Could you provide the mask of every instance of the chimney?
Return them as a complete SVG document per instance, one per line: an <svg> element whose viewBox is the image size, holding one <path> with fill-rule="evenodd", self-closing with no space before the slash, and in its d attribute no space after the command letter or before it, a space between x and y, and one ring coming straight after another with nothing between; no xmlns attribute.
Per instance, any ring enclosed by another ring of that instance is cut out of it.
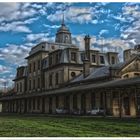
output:
<svg viewBox="0 0 140 140"><path fill-rule="evenodd" d="M91 39L89 35L86 35L84 39L85 41L85 53L86 57L90 62L90 39Z"/></svg>
<svg viewBox="0 0 140 140"><path fill-rule="evenodd" d="M83 61L83 75L85 79L90 73L90 63L88 59L86 57Z"/></svg>
<svg viewBox="0 0 140 140"><path fill-rule="evenodd" d="M85 79L90 73L90 36L88 35L86 35L84 39L85 41L85 57L83 61L83 75Z"/></svg>

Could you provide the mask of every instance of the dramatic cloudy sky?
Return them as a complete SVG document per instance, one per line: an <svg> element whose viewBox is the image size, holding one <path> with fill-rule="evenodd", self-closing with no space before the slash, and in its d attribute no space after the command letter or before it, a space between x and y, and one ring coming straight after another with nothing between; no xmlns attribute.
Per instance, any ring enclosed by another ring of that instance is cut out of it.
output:
<svg viewBox="0 0 140 140"><path fill-rule="evenodd" d="M45 40L49 41L54 41L55 34L60 25L62 18L62 13L66 14L65 15L65 24L69 27L73 37L73 43L76 43L83 50L83 38L85 34L89 34L91 37L91 46L97 49L101 49L103 51L118 51L120 54L120 59L122 59L122 50L133 47L136 43L140 43L140 4L136 3L0 3L0 88L2 88L3 82L7 81L9 86L11 83L11 79L15 77L16 68L21 65L25 65L26 63L24 59L28 54L28 53L33 46L38 43Z"/></svg>

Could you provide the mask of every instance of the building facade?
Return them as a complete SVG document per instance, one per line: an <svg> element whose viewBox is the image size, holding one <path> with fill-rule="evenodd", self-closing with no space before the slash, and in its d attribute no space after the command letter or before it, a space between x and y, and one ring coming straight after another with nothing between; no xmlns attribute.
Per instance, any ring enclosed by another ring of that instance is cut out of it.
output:
<svg viewBox="0 0 140 140"><path fill-rule="evenodd" d="M14 80L15 84L15 92L8 95L3 95L0 99L1 104L2 102L2 112L9 113L29 113L60 114L64 114L93 115L95 111L99 110L100 113L105 116L106 115L120 117L130 116L131 117L136 117L140 116L140 45L136 45L134 49L124 50L124 62L119 62L118 52L108 52L106 53L96 50L90 46L90 36L86 35L84 39L85 44L85 50L80 50L78 46L72 44L71 32L65 24L63 19L61 26L58 30L56 34L55 42L42 42L33 47L29 53L29 56L25 58L27 61L27 66L22 66L17 68L17 72L16 76Z"/></svg>

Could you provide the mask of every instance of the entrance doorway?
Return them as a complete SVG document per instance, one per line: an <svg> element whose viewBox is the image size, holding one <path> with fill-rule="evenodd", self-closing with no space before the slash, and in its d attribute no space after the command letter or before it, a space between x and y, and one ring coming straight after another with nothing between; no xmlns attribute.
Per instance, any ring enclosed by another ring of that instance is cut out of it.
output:
<svg viewBox="0 0 140 140"><path fill-rule="evenodd" d="M81 97L81 110L84 115L86 112L86 98L85 94L82 94Z"/></svg>
<svg viewBox="0 0 140 140"><path fill-rule="evenodd" d="M70 95L69 97L68 95L64 97L64 108L68 110L69 112L70 108Z"/></svg>
<svg viewBox="0 0 140 140"><path fill-rule="evenodd" d="M123 100L123 105L124 111L124 115L130 115L130 108L129 101L129 97L124 97Z"/></svg>

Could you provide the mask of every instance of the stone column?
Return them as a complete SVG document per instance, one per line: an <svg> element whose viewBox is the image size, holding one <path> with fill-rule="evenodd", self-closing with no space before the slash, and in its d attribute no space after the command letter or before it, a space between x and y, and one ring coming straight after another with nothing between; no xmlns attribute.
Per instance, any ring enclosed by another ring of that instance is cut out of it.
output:
<svg viewBox="0 0 140 140"><path fill-rule="evenodd" d="M70 97L70 114L72 114L73 110L73 94L71 94Z"/></svg>
<svg viewBox="0 0 140 140"><path fill-rule="evenodd" d="M91 95L89 91L86 95L85 93L85 101L86 109L86 113L92 109L91 102Z"/></svg>
<svg viewBox="0 0 140 140"><path fill-rule="evenodd" d="M81 94L78 94L77 97L77 107L80 112L81 110Z"/></svg>
<svg viewBox="0 0 140 140"><path fill-rule="evenodd" d="M41 107L41 113L45 113L45 96L42 96L41 99L41 104L42 102Z"/></svg>
<svg viewBox="0 0 140 140"><path fill-rule="evenodd" d="M56 112L56 96L52 96L52 113L55 114Z"/></svg>
<svg viewBox="0 0 140 140"><path fill-rule="evenodd" d="M111 89L110 94L110 112L112 116L113 114L113 93Z"/></svg>
<svg viewBox="0 0 140 140"><path fill-rule="evenodd" d="M137 97L137 91L135 87L134 101L136 113L136 117L138 117L138 110Z"/></svg>
<svg viewBox="0 0 140 140"><path fill-rule="evenodd" d="M103 94L103 104L104 112L104 116L106 116L107 105L106 102L106 90Z"/></svg>
<svg viewBox="0 0 140 140"><path fill-rule="evenodd" d="M49 113L49 97L47 95L45 98L45 113Z"/></svg>
<svg viewBox="0 0 140 140"><path fill-rule="evenodd" d="M59 106L60 108L64 108L64 95L60 95L59 98Z"/></svg>
<svg viewBox="0 0 140 140"><path fill-rule="evenodd" d="M119 92L119 117L122 118L122 95L120 89Z"/></svg>

